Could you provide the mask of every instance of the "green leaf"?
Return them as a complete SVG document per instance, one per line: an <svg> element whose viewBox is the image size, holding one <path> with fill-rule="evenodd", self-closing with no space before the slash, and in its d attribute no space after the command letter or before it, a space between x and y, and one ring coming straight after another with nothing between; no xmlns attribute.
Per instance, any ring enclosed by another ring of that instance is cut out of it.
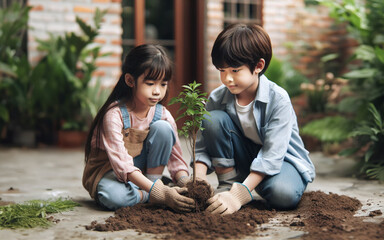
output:
<svg viewBox="0 0 384 240"><path fill-rule="evenodd" d="M0 105L0 120L1 118L4 122L8 122L9 120L9 113L6 107L2 105Z"/></svg>
<svg viewBox="0 0 384 240"><path fill-rule="evenodd" d="M352 148L344 149L340 152L339 153L340 156L349 156L354 154L360 150L360 148L356 147Z"/></svg>
<svg viewBox="0 0 384 240"><path fill-rule="evenodd" d="M5 74L12 77L17 77L16 73L15 72L11 67L10 65L0 62L0 74Z"/></svg>
<svg viewBox="0 0 384 240"><path fill-rule="evenodd" d="M364 156L364 160L365 162L369 162L369 161L374 153L373 149L371 146L366 152Z"/></svg>
<svg viewBox="0 0 384 240"><path fill-rule="evenodd" d="M338 58L339 56L339 54L337 53L331 53L333 54L328 54L322 57L321 60L321 61L325 63L326 62L334 60Z"/></svg>
<svg viewBox="0 0 384 240"><path fill-rule="evenodd" d="M360 46L356 48L355 52L357 60L358 59L359 59L371 62L375 59L375 51L373 47L368 45L360 45Z"/></svg>
<svg viewBox="0 0 384 240"><path fill-rule="evenodd" d="M352 120L347 119L340 116L336 116L334 117L326 117L322 119L315 120L307 124L301 129L301 133L304 134L315 137L324 142L340 142L346 140L349 136L350 131L353 129L354 124Z"/></svg>
<svg viewBox="0 0 384 240"><path fill-rule="evenodd" d="M373 133L370 127L366 125L360 125L362 126L358 127L351 132L350 135L351 137L362 136L371 136Z"/></svg>
<svg viewBox="0 0 384 240"><path fill-rule="evenodd" d="M369 78L373 77L377 73L377 69L371 68L366 69L354 70L345 74L344 75L345 78Z"/></svg>
<svg viewBox="0 0 384 240"><path fill-rule="evenodd" d="M384 166L380 165L376 165L378 166L373 166L373 167L366 170L366 175L373 179L377 179L381 181L384 181Z"/></svg>
<svg viewBox="0 0 384 240"><path fill-rule="evenodd" d="M175 97L174 97L169 101L168 105L172 105L177 103L180 102L179 98Z"/></svg>
<svg viewBox="0 0 384 240"><path fill-rule="evenodd" d="M384 49L381 48L377 46L375 48L375 53L380 62L384 64Z"/></svg>
<svg viewBox="0 0 384 240"><path fill-rule="evenodd" d="M374 119L374 121L376 125L379 129L382 129L383 128L383 124L382 119L380 114L377 110L375 106L371 103L369 103L368 109L371 113Z"/></svg>

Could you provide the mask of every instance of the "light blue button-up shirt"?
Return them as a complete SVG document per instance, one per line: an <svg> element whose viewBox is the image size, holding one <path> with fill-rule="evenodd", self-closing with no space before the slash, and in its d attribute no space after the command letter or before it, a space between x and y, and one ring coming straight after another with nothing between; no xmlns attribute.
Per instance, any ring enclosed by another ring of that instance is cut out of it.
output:
<svg viewBox="0 0 384 240"><path fill-rule="evenodd" d="M315 177L315 168L309 157L309 153L305 148L299 133L296 116L288 94L285 90L269 80L263 74L259 80L259 84L255 100L253 112L256 123L258 133L263 144L257 155L251 163L250 170L260 172L269 175L279 174L283 161L290 162L307 182L312 182ZM228 113L231 118L238 127L242 129L241 125L236 112L235 103L235 96L223 85L213 90L210 95L206 107L207 111L218 110L222 110ZM208 154L203 152L199 152L199 158L205 162L210 161ZM198 137L203 137L200 133Z"/></svg>

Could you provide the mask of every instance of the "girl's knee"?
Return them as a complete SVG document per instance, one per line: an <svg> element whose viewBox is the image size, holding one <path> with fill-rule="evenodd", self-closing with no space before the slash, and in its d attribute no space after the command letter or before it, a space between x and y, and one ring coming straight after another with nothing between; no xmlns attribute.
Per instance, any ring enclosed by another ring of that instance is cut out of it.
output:
<svg viewBox="0 0 384 240"><path fill-rule="evenodd" d="M164 120L159 120L155 122L150 126L150 132L157 135L156 136L157 138L161 138L168 139L173 137L173 130L171 124Z"/></svg>
<svg viewBox="0 0 384 240"><path fill-rule="evenodd" d="M102 192L98 192L98 200L101 205L106 208L111 210L115 210L120 208L123 207L132 206L138 203L139 201L138 197L134 194L129 195L123 194L121 194L115 191L100 191Z"/></svg>

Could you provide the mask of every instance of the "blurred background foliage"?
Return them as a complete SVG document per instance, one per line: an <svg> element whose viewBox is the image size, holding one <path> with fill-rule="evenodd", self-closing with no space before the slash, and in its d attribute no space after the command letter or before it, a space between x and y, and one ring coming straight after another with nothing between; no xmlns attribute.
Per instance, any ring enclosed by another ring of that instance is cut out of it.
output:
<svg viewBox="0 0 384 240"><path fill-rule="evenodd" d="M377 179L384 181L384 141L383 120L384 110L384 2L380 0L369 0L365 1L347 0L338 1L320 0L319 2L329 8L331 16L338 22L347 24L349 33L358 41L358 45L350 62L348 72L340 77L348 82L340 89L341 99L333 103L328 97L324 108L317 109L323 111L336 112L337 116L329 116L310 122L302 128L302 133L316 137L324 143L331 143L352 140L351 144L340 151L340 155L352 155L360 159L357 169L358 176Z"/></svg>
<svg viewBox="0 0 384 240"><path fill-rule="evenodd" d="M56 141L58 130L72 130L87 131L90 122L95 115L99 106L107 97L109 90L101 88L101 82L91 83L92 74L96 69L96 59L103 56L100 52L100 47L93 43L100 28L102 18L105 13L97 10L94 16L92 26L87 24L77 16L76 21L80 29L79 33L69 32L61 36L51 35L47 40L39 40L38 49L44 54L35 67L30 65L26 51L22 47L22 42L25 37L25 33L28 27L28 15L30 8L14 2L9 7L0 9L0 120L1 139L10 138L5 140L12 141L15 136L28 132L34 133L32 137L41 142L51 143Z"/></svg>
<svg viewBox="0 0 384 240"><path fill-rule="evenodd" d="M290 60L273 58L265 75L287 90L298 113L298 119L302 135L317 139L322 151L326 153L329 146L338 145L337 150L332 152L359 158L358 176L384 180L384 127L383 123L384 111L384 0L368 0L364 1L350 0L333 1L329 0L305 1L306 6L314 7L319 4L327 7L335 21L346 26L350 35L358 43L345 71L336 71L335 64L340 54L332 51L323 56L317 67L323 72L315 79L310 79L293 67ZM75 18L81 33L66 33L62 36L51 35L49 39L39 41L39 48L44 55L35 67L30 65L26 49L26 32L28 28L28 7L15 3L0 10L0 139L4 140L10 133L28 129L36 131L39 141L51 143L55 140L54 132L61 130L75 130L86 131L99 106L104 102L109 93L109 89L103 89L99 81L91 82L92 74L96 68L96 60L100 55L100 47L92 43L98 33L104 12L97 11L90 26L79 18Z"/></svg>

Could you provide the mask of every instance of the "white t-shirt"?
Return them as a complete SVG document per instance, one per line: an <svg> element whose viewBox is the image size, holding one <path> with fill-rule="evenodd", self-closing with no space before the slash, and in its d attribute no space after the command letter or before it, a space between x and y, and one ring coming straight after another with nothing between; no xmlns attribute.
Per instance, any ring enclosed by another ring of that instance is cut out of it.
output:
<svg viewBox="0 0 384 240"><path fill-rule="evenodd" d="M262 143L258 134L258 131L255 119L253 113L253 109L254 101L245 106L240 106L236 98L236 109L238 117L239 117L240 123L243 129L245 136L254 142L254 143L262 145Z"/></svg>

